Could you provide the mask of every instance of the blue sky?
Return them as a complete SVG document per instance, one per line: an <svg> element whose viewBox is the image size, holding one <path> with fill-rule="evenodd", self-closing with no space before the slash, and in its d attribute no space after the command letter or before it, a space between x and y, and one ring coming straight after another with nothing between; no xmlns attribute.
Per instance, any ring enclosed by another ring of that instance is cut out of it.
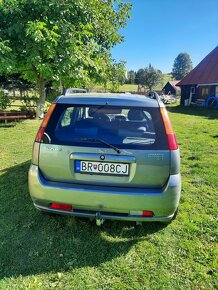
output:
<svg viewBox="0 0 218 290"><path fill-rule="evenodd" d="M127 70L137 70L146 66L150 63L155 67L159 69L164 73L171 72L174 60L180 52L188 52L193 62L194 67L213 49L218 45L218 0L136 0L128 1L124 1L133 3L132 15L126 27L120 31L125 36L125 41L112 49L112 55L115 60L126 60L126 64Z"/></svg>

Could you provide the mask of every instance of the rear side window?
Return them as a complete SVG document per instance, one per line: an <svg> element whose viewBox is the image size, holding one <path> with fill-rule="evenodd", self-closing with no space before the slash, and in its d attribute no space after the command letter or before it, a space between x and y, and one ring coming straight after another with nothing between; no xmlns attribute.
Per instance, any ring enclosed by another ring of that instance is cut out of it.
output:
<svg viewBox="0 0 218 290"><path fill-rule="evenodd" d="M106 106L85 106L57 104L45 132L50 138L52 144L62 145L94 147L104 147L103 143L84 142L83 138L100 139L119 148L142 149L168 149L165 131L159 109L155 108L122 107L105 105Z"/></svg>
<svg viewBox="0 0 218 290"><path fill-rule="evenodd" d="M66 109L63 116L61 120L61 125L62 127L66 127L70 125L71 123L71 116L74 108L72 107L70 107Z"/></svg>

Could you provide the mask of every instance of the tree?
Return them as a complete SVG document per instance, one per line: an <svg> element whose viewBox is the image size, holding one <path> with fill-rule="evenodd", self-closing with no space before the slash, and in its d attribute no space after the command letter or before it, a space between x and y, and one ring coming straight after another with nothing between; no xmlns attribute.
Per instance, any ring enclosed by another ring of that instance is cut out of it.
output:
<svg viewBox="0 0 218 290"><path fill-rule="evenodd" d="M136 75L135 71L131 70L127 72L129 73L128 74L127 83L130 84L135 84L135 79Z"/></svg>
<svg viewBox="0 0 218 290"><path fill-rule="evenodd" d="M150 64L149 65L149 66L144 69L139 69L136 75L136 78L137 84L140 84L149 88L149 90L153 90L157 85L159 85L162 79L162 73L160 70L156 69Z"/></svg>
<svg viewBox="0 0 218 290"><path fill-rule="evenodd" d="M172 72L173 76L176 80L180 80L184 78L192 69L192 62L190 57L188 53L181 53L175 58L173 67Z"/></svg>
<svg viewBox="0 0 218 290"><path fill-rule="evenodd" d="M119 85L123 85L125 83L126 77L126 73L125 62L123 61L118 62L114 61L113 62L110 68L110 76L109 81L111 82L112 86L112 91L117 91L119 89Z"/></svg>
<svg viewBox="0 0 218 290"><path fill-rule="evenodd" d="M99 78L99 74L105 71L102 66L110 63L110 49L115 45L121 42L123 39L119 32L119 28L124 27L129 16L130 4L115 0L67 0L63 1L55 0L5 0L0 3L0 21L1 25L0 36L0 55L1 59L0 68L0 73L21 73L24 78L32 82L36 82L39 90L39 98L37 112L37 116L43 117L43 111L45 100L45 87L47 82L52 81L67 83L71 80L75 83L86 83L90 81L90 78Z"/></svg>
<svg viewBox="0 0 218 290"><path fill-rule="evenodd" d="M24 79L23 78L21 74L8 74L6 75L0 75L0 86L5 89L12 90L13 92L14 98L15 96L15 89L17 89L21 92L20 93L21 98L25 92L29 90L34 88L34 85L30 82Z"/></svg>
<svg viewBox="0 0 218 290"><path fill-rule="evenodd" d="M136 74L135 79L136 84L143 84L144 80L144 68L143 70L142 68L138 70Z"/></svg>

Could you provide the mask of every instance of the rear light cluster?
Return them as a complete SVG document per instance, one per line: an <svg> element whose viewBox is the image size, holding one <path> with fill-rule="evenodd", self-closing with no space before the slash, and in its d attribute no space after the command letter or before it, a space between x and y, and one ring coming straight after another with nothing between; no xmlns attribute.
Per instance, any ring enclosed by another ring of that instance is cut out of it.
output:
<svg viewBox="0 0 218 290"><path fill-rule="evenodd" d="M68 204L51 203L50 206L52 209L62 210L67 211L72 211L73 208L72 205Z"/></svg>
<svg viewBox="0 0 218 290"><path fill-rule="evenodd" d="M175 134L170 120L166 109L164 108L160 108L160 110L164 125L167 137L169 150L177 150L178 148L178 146Z"/></svg>
<svg viewBox="0 0 218 290"><path fill-rule="evenodd" d="M147 210L142 210L144 211L130 211L130 215L138 216L149 217L153 217L154 215L155 214L151 211Z"/></svg>
<svg viewBox="0 0 218 290"><path fill-rule="evenodd" d="M154 215L155 214L151 211L143 210L142 212L142 216L147 217L153 217Z"/></svg>
<svg viewBox="0 0 218 290"><path fill-rule="evenodd" d="M45 131L46 127L51 116L56 106L56 103L52 103L50 107L43 120L38 131L35 141L37 142L41 142L41 140Z"/></svg>
<svg viewBox="0 0 218 290"><path fill-rule="evenodd" d="M38 165L39 159L39 144L41 141L47 125L50 118L56 106L56 105L54 102L50 107L46 115L41 124L36 137L33 147L32 158L32 162L34 165Z"/></svg>

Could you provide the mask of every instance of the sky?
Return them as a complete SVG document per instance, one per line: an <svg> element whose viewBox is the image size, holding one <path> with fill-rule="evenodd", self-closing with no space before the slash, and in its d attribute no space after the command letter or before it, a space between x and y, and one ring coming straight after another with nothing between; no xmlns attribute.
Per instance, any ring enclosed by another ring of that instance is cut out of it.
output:
<svg viewBox="0 0 218 290"><path fill-rule="evenodd" d="M159 69L164 73L171 73L174 60L180 52L188 52L191 58L194 67L212 50L218 45L218 0L128 0L122 2L131 2L133 5L130 19L129 19L125 28L121 30L121 34L124 35L124 42L118 45L112 49L112 56L116 61L125 60L127 70L136 70L146 67L151 63L154 67Z"/></svg>

